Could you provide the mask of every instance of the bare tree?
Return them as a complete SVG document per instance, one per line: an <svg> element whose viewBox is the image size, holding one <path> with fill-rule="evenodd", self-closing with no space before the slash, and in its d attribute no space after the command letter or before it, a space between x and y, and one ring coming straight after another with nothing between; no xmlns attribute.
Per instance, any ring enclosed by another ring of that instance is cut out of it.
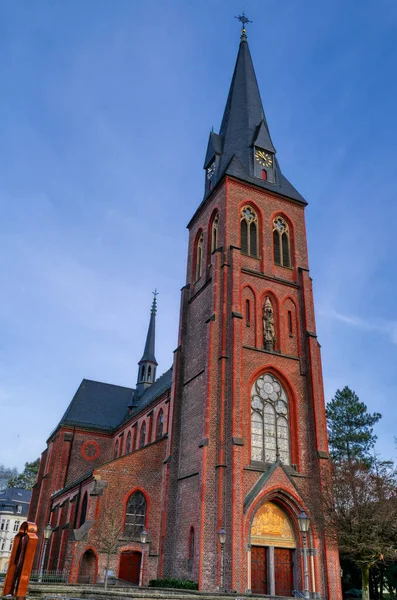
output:
<svg viewBox="0 0 397 600"><path fill-rule="evenodd" d="M98 551L106 555L106 567L104 583L105 591L107 591L109 568L112 555L117 553L120 540L124 532L123 513L122 515L123 500L121 491L121 486L117 484L111 488L106 488L100 502L100 508L98 518L96 522L95 535Z"/></svg>
<svg viewBox="0 0 397 600"><path fill-rule="evenodd" d="M392 463L376 461L371 465L345 460L332 465L329 484L324 486L323 499L323 512L325 525L329 534L336 537L340 551L361 569L362 579L363 600L369 600L369 576L370 568L386 560L395 560L397 556L397 475Z"/></svg>

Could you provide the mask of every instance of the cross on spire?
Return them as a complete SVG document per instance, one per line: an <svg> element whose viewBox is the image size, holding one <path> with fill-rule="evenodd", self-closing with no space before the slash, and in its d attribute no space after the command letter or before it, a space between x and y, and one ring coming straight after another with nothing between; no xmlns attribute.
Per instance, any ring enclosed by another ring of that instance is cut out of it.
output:
<svg viewBox="0 0 397 600"><path fill-rule="evenodd" d="M246 30L246 24L251 23L253 22L245 16L245 11L243 10L241 15L234 17L237 19L241 22L242 26L241 33L241 41L242 41L247 39Z"/></svg>
<svg viewBox="0 0 397 600"><path fill-rule="evenodd" d="M152 314L156 315L157 311L157 298L158 292L156 288L153 293L152 291L153 297L154 295L151 310L151 314Z"/></svg>

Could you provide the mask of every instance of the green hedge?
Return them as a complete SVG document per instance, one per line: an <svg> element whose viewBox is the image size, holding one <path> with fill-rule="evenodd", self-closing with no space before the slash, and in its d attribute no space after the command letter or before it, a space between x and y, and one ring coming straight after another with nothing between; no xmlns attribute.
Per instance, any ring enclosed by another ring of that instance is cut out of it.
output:
<svg viewBox="0 0 397 600"><path fill-rule="evenodd" d="M178 589L187 589L198 590L198 584L194 581L179 579L174 579L170 578L168 579L158 579L149 581L149 587L177 588Z"/></svg>

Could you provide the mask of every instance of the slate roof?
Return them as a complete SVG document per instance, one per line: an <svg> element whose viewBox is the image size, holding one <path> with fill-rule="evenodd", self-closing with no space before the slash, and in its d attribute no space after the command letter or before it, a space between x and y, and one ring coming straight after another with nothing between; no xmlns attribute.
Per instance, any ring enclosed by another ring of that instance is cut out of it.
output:
<svg viewBox="0 0 397 600"><path fill-rule="evenodd" d="M208 188L204 201L226 174L305 204L307 203L302 196L282 174L278 161L276 161L275 182L266 181L254 176L254 162L253 149L255 145L271 152L276 153L270 134L263 107L256 77L248 44L245 38L240 43L239 50L222 121L219 134L211 133L208 144L204 167L205 168L217 157L217 170L213 180L212 189Z"/></svg>
<svg viewBox="0 0 397 600"><path fill-rule="evenodd" d="M132 388L125 387L106 383L83 379L77 391L63 416L60 421L59 425L84 426L102 430L111 431L119 425L128 412L128 406L131 402L131 398L134 392Z"/></svg>
<svg viewBox="0 0 397 600"><path fill-rule="evenodd" d="M5 512L20 516L21 517L27 517L30 500L32 495L32 491L21 488L8 488L0 491L0 513ZM17 511L17 507L19 504L22 508L22 510L19 514Z"/></svg>
<svg viewBox="0 0 397 600"><path fill-rule="evenodd" d="M101 430L111 433L123 423L149 405L167 390L171 388L172 378L172 368L157 379L138 399L133 402L134 389L85 379L82 382L58 425L78 426ZM132 405L132 413L127 409Z"/></svg>

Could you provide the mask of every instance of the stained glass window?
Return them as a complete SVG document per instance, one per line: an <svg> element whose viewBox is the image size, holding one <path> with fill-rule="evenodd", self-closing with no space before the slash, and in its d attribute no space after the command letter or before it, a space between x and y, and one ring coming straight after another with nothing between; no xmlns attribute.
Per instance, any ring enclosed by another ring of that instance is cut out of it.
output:
<svg viewBox="0 0 397 600"><path fill-rule="evenodd" d="M288 398L284 388L276 377L268 373L258 378L252 387L251 394L251 457L253 461L272 463L279 459L283 464L290 465L289 410Z"/></svg>
<svg viewBox="0 0 397 600"><path fill-rule="evenodd" d="M125 526L125 533L134 538L138 538L145 525L146 517L146 499L142 492L136 490L130 497L127 504Z"/></svg>

